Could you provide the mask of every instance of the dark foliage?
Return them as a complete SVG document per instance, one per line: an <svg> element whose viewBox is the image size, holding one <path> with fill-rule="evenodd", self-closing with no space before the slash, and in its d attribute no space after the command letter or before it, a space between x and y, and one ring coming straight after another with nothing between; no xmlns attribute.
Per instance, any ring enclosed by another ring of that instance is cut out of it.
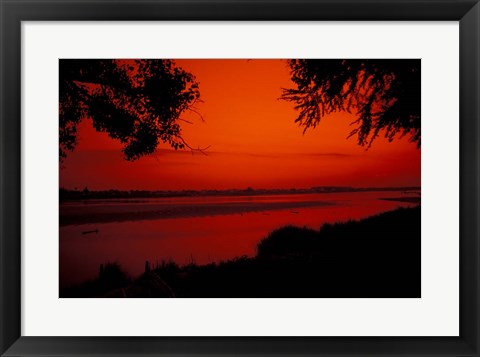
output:
<svg viewBox="0 0 480 357"><path fill-rule="evenodd" d="M410 209L400 209L382 214L359 221L353 221L324 226L317 232L308 229L287 227L276 231L259 244L259 253L256 258L235 262L228 262L209 273L197 273L195 277L196 289L189 291L185 296L268 297L420 297L421 273L421 230L420 207ZM217 284L221 280L222 284Z"/></svg>
<svg viewBox="0 0 480 357"><path fill-rule="evenodd" d="M356 59L296 59L288 61L291 72L291 78L297 88L283 90L282 99L295 103L295 107L300 113L295 122L307 129L316 127L326 115L341 111L353 112L357 118L352 124L356 126L348 137L357 135L359 144L370 146L376 137L383 131L388 140L392 141L397 134L401 136L410 135L410 140L420 147L421 141L421 79L420 60L403 59L399 60L389 59L368 59L364 60Z"/></svg>
<svg viewBox="0 0 480 357"><path fill-rule="evenodd" d="M293 226L286 226L270 233L268 237L259 242L257 248L258 256L261 257L290 256L295 256L300 254L304 254L306 250L310 249L315 243L318 237L318 232L305 227L301 228Z"/></svg>
<svg viewBox="0 0 480 357"><path fill-rule="evenodd" d="M289 226L275 231L259 244L258 255L254 258L242 258L222 263L199 267L195 270L191 270L181 278L167 280L179 297L332 297L336 298L385 297L421 297L421 210L418 208L400 209L361 220L323 226L319 231Z"/></svg>
<svg viewBox="0 0 480 357"><path fill-rule="evenodd" d="M91 117L95 130L108 133L111 138L119 140L123 145L123 153L126 160L133 160L154 152L160 142L167 143L174 149L184 148L186 144L182 137L179 122L181 113L192 108L200 96L198 85L193 75L176 66L171 60L132 60L82 59L78 60L62 59L59 65L59 75L60 159L62 160L67 156L67 152L73 150L77 143L77 125L84 119Z"/></svg>
<svg viewBox="0 0 480 357"><path fill-rule="evenodd" d="M94 297L103 296L114 289L122 288L131 283L131 279L122 269L118 263L114 262L114 263L101 264L98 278L93 280L88 281L80 285L66 288L60 291L60 297Z"/></svg>

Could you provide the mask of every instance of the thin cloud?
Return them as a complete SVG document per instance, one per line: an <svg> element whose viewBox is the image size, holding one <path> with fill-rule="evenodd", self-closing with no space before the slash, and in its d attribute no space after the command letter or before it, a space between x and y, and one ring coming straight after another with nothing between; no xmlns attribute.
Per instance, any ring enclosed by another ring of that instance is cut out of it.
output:
<svg viewBox="0 0 480 357"><path fill-rule="evenodd" d="M332 152L306 152L308 153L300 152L292 152L270 153L262 153L240 152L220 152L207 152L207 154L217 155L238 156L245 156L255 158L260 158L277 159L286 158L309 157L313 158L318 157L326 157L345 158L354 156L354 155L342 153Z"/></svg>
<svg viewBox="0 0 480 357"><path fill-rule="evenodd" d="M268 153L262 153L264 152L257 153L242 151L216 151L206 150L205 153L208 156L243 156L255 158L261 158L276 159L285 158L306 157L319 158L323 157L346 158L355 156L355 155L338 152L290 152ZM192 156L193 155L205 156L205 155L194 150L186 149L181 149L177 150L165 148L158 148L154 154L144 156L147 157L151 156L153 157L160 158L165 156L184 155ZM115 157L122 157L122 152L118 149L106 149L102 150L82 150L82 153L93 152L97 155L110 158Z"/></svg>

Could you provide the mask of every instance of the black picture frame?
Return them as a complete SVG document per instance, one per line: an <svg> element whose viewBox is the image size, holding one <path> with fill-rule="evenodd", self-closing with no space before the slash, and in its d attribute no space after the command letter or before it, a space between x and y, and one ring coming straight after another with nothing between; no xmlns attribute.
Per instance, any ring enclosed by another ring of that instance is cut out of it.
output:
<svg viewBox="0 0 480 357"><path fill-rule="evenodd" d="M2 356L94 355L125 356L160 355L178 356L195 355L303 355L402 356L407 355L480 356L479 280L479 210L480 128L479 123L480 77L480 5L478 0L226 0L82 0L0 0L1 21L0 164L0 241L1 245L0 278L1 299L0 306L0 352ZM460 337L208 337L21 337L21 330L21 120L21 21L93 21L212 20L232 21L236 20L329 21L459 21L460 29L460 264Z"/></svg>

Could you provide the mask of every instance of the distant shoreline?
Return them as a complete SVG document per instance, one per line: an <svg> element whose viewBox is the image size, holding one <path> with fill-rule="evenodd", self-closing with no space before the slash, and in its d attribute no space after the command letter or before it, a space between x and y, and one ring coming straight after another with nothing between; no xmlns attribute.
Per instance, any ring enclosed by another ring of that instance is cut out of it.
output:
<svg viewBox="0 0 480 357"><path fill-rule="evenodd" d="M421 201L421 197L394 197L392 198L379 198L380 200L393 201L397 202L416 203L420 203Z"/></svg>
<svg viewBox="0 0 480 357"><path fill-rule="evenodd" d="M98 206L88 207L88 211L78 210L78 207L70 207L66 206L61 208L59 220L60 226L101 223L107 223L129 221L183 218L190 217L201 217L234 214L240 214L256 212L291 209L298 209L312 207L330 206L335 203L323 201L293 201L291 202L256 202L253 204L246 202L228 203L220 204L216 203L197 205L173 204L165 205L139 204L135 205L135 209L123 205L113 206L109 206L107 211L104 206Z"/></svg>
<svg viewBox="0 0 480 357"><path fill-rule="evenodd" d="M146 220L168 219L202 217L224 215L255 213L269 214L265 211L289 210L293 213L306 208L331 206L336 204L333 194L359 195L375 192L397 192L390 195L395 197L385 197L380 193L376 193L376 199L390 201L395 201L407 203L420 203L420 193L402 189L402 194L398 191L387 190L381 191L371 191L367 190L359 191L323 192L296 192L297 199L293 193L287 195L283 194L230 195L228 200L223 198L228 196L188 196L129 198L104 198L60 201L59 220L60 226L91 224ZM301 195L312 195L307 197Z"/></svg>
<svg viewBox="0 0 480 357"><path fill-rule="evenodd" d="M367 187L359 188L344 186L318 186L320 187L302 188L268 189L256 189L252 188L240 189L210 190L160 190L156 191L144 190L117 190L113 189L107 190L89 190L87 187L82 190L72 190L60 188L59 195L60 202L67 201L73 201L95 199L112 199L145 198L191 197L226 196L249 196L272 195L300 194L337 193L360 192L389 191L401 191L407 193L416 193L421 191L421 187Z"/></svg>

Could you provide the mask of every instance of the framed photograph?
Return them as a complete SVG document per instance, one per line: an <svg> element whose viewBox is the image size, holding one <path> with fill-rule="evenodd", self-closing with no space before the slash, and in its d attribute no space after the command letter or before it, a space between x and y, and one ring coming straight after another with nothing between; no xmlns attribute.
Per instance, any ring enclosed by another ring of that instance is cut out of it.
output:
<svg viewBox="0 0 480 357"><path fill-rule="evenodd" d="M1 74L1 310L0 355L262 355L423 355L480 356L479 350L479 125L480 6L477 1L289 1L188 1L180 3L161 1L18 2L2 0Z"/></svg>

